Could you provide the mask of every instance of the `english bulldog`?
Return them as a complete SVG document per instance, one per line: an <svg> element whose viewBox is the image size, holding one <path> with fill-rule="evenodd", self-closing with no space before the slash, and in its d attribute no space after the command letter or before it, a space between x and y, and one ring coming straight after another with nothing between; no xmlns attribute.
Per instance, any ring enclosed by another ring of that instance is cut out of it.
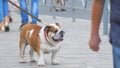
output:
<svg viewBox="0 0 120 68"><path fill-rule="evenodd" d="M33 54L35 52L37 53L38 57L38 61L37 65L43 65L41 66L45 65L44 58L44 54L47 54L52 53L51 59L51 63L54 64L59 64L56 59L56 55L59 50L60 50L61 46L61 42L63 41L64 35L65 32L63 30L60 24L59 23L55 23L53 24L49 24L42 27L38 25L32 24L28 24L24 25L20 33L20 38L19 42L20 50L20 62L22 63L26 62L25 59L25 49L27 45L30 45L30 52L29 50L30 57L30 61L33 62L35 61Z"/></svg>

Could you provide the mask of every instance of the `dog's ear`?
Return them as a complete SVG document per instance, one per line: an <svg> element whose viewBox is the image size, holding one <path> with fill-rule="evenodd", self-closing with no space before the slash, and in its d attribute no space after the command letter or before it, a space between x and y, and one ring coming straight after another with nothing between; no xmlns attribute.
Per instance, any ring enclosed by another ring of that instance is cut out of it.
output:
<svg viewBox="0 0 120 68"><path fill-rule="evenodd" d="M46 25L44 31L49 31L51 26L47 25L47 27Z"/></svg>
<svg viewBox="0 0 120 68"><path fill-rule="evenodd" d="M55 28L54 27L54 26L47 25L44 30L48 32L49 31L53 32Z"/></svg>

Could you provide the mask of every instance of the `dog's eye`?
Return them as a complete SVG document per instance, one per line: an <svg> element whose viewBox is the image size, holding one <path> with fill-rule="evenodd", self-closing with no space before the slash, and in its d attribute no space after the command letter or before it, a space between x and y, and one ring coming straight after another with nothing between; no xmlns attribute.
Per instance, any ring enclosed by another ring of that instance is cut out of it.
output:
<svg viewBox="0 0 120 68"><path fill-rule="evenodd" d="M57 28L54 32L54 33L58 32Z"/></svg>

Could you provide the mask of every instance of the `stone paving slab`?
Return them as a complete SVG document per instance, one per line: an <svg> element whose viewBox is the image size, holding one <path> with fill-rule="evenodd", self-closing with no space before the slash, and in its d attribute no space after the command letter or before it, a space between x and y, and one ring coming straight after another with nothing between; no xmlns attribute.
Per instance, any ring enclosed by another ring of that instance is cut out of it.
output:
<svg viewBox="0 0 120 68"><path fill-rule="evenodd" d="M29 60L29 56L28 52L29 50L29 46L26 51L26 55L27 63L23 64L19 63L19 44L19 36L20 30L19 32L19 27L21 23L20 22L20 16L16 13L12 13L13 21L14 22L10 23L10 28L11 28L10 32L0 32L0 68L113 68L112 59L112 55L111 46L108 41L108 35L103 35L103 28L102 23L100 29L100 33L102 41L101 46L100 45L101 49L98 53L97 51L97 53L90 50L88 44L89 37L90 31L90 21L81 19L77 19L76 22L72 22L72 19L70 18L57 17L55 21L52 17L53 16L41 15L39 16L40 18L45 24L49 23L60 22L63 27L66 33L65 34L65 38L63 42L62 47L58 55L57 54L57 58L60 62L60 65L51 65L50 59L50 55L45 55L46 65L47 66L37 66L36 63L30 63ZM39 25L42 25L40 22ZM35 58L37 58L36 55Z"/></svg>

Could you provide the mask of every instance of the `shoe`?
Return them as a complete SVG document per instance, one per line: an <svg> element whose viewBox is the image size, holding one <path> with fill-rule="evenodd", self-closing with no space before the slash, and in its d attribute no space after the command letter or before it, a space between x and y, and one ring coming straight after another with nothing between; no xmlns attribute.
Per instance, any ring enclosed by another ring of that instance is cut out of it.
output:
<svg viewBox="0 0 120 68"><path fill-rule="evenodd" d="M21 24L19 28L21 31L23 27L23 26L27 24L26 22L25 24Z"/></svg>
<svg viewBox="0 0 120 68"><path fill-rule="evenodd" d="M4 22L5 32L11 31L10 30L10 29L7 21Z"/></svg>
<svg viewBox="0 0 120 68"><path fill-rule="evenodd" d="M6 32L10 31L9 25L5 25L5 30Z"/></svg>
<svg viewBox="0 0 120 68"><path fill-rule="evenodd" d="M58 10L60 9L55 9L56 12L60 11Z"/></svg>
<svg viewBox="0 0 120 68"><path fill-rule="evenodd" d="M62 8L61 11L66 11L66 10Z"/></svg>
<svg viewBox="0 0 120 68"><path fill-rule="evenodd" d="M60 8L56 6L54 6L53 9L57 12L59 12Z"/></svg>
<svg viewBox="0 0 120 68"><path fill-rule="evenodd" d="M4 22L5 32L6 32L10 31L9 22L12 22L10 20L10 16L6 16Z"/></svg>

